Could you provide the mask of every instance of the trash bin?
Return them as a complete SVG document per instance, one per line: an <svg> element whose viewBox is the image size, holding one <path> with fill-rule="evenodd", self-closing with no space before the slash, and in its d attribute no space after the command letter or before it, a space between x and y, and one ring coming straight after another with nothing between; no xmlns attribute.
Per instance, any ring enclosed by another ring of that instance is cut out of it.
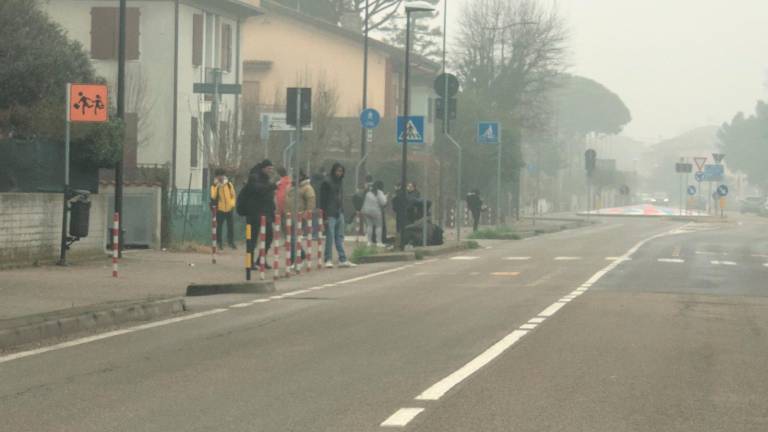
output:
<svg viewBox="0 0 768 432"><path fill-rule="evenodd" d="M85 198L81 198L71 203L70 210L70 220L69 233L71 237L80 238L88 237L91 202Z"/></svg>

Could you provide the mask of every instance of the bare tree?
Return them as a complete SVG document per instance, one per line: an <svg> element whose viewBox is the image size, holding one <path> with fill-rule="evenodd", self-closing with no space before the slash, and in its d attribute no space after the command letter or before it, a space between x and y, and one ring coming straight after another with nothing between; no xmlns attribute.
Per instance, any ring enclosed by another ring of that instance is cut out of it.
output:
<svg viewBox="0 0 768 432"><path fill-rule="evenodd" d="M555 10L547 9L534 0L474 0L471 5L465 6L460 19L458 71L463 80L466 90L487 98L501 110L520 114L519 108L524 105L526 109L531 106L545 103L542 99L556 85L556 78L566 70L566 48L567 34L562 20Z"/></svg>
<svg viewBox="0 0 768 432"><path fill-rule="evenodd" d="M312 113L313 131L307 147L309 155L309 160L315 161L319 160L331 134L338 108L339 102L339 92L336 84L330 81L325 73L322 73L316 82L314 88Z"/></svg>
<svg viewBox="0 0 768 432"><path fill-rule="evenodd" d="M348 13L354 13L359 16L363 16L365 12L366 1L368 2L369 22L369 30L375 30L379 28L389 21L398 11L405 0L328 0L334 9L336 16L340 20L342 16Z"/></svg>

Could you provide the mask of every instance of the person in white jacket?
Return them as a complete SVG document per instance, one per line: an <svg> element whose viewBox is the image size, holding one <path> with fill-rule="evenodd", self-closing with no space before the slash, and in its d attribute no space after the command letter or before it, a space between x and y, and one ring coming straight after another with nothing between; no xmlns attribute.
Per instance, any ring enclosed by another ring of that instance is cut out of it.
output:
<svg viewBox="0 0 768 432"><path fill-rule="evenodd" d="M367 237L369 246L373 246L376 240L378 247L385 247L382 235L382 228L384 223L382 210L387 204L387 197L382 190L384 184L380 181L376 181L373 185L369 187L365 194L363 205L361 212L365 220Z"/></svg>

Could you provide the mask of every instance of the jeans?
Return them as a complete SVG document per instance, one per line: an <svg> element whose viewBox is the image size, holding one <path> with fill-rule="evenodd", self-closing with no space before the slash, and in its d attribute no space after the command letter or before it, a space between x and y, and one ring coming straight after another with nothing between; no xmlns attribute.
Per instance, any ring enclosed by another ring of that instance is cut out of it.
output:
<svg viewBox="0 0 768 432"><path fill-rule="evenodd" d="M217 221L216 232L218 248L222 250L223 242L223 230L226 222L228 245L234 248L234 229L233 212L225 212L217 211Z"/></svg>
<svg viewBox="0 0 768 432"><path fill-rule="evenodd" d="M345 222L344 215L340 213L339 217L327 217L326 225L325 262L332 262L332 257L333 245L335 244L338 255L339 261L341 263L348 261L344 249L344 244Z"/></svg>
<svg viewBox="0 0 768 432"><path fill-rule="evenodd" d="M471 211L470 209L473 219L473 231L478 231L478 227L480 222L481 212L479 209L472 209Z"/></svg>

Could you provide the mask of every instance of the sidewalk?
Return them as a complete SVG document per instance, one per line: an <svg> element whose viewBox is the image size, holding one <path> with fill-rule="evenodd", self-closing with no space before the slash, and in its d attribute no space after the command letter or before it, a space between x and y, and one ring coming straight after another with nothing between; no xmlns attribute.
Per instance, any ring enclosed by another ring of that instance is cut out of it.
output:
<svg viewBox="0 0 768 432"><path fill-rule="evenodd" d="M0 320L6 320L44 313L107 303L184 296L188 285L195 283L245 282L245 250L242 246L237 250L227 249L217 255L217 264L211 264L211 254L168 252L149 250L127 250L119 263L119 277L113 279L111 259L105 255L104 259L74 263L70 267L44 266L0 271ZM347 242L346 253L350 256L355 246L354 242ZM258 280L258 271L254 271L252 278ZM267 275L270 279L273 273L267 270Z"/></svg>

